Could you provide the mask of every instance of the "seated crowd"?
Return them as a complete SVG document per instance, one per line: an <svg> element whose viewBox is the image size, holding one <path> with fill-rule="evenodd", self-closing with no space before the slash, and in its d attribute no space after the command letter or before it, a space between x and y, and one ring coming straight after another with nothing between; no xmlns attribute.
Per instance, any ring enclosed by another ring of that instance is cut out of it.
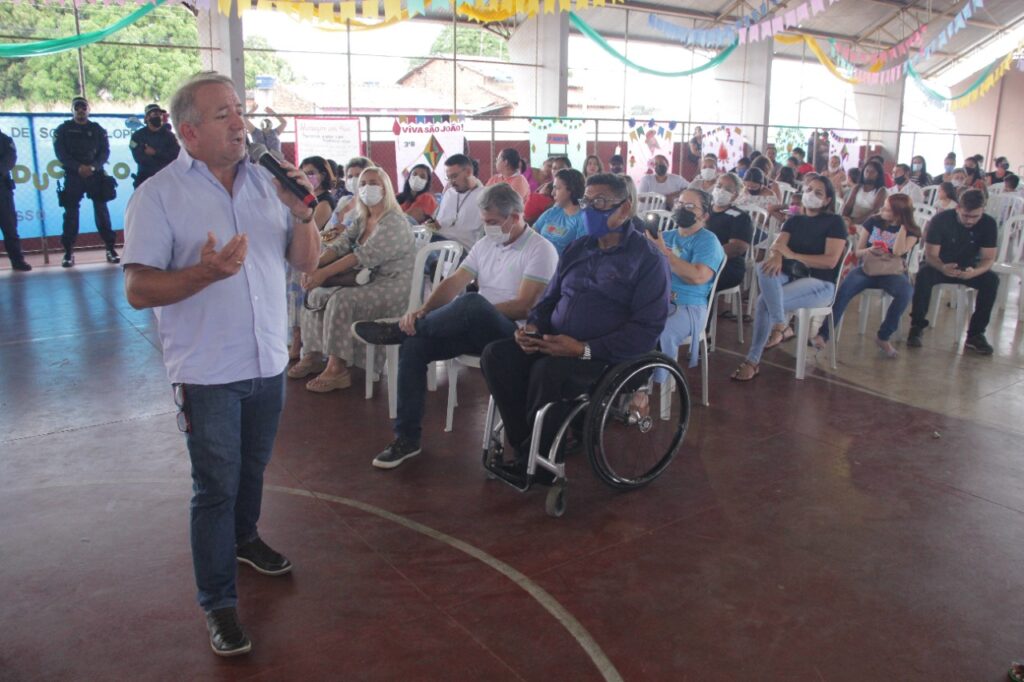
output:
<svg viewBox="0 0 1024 682"><path fill-rule="evenodd" d="M838 156L829 157L819 173L798 147L783 164L755 151L727 172L713 154L696 158L700 169L691 181L672 171L669 159L659 154L637 184L625 172L624 157L587 157L582 172L565 156L554 156L532 170L514 148L505 148L495 158L495 174L482 183L474 160L460 153L445 159L442 191L435 195L431 167L419 164L405 171L397 197L390 177L369 158L355 157L342 168L315 156L300 164L322 202L314 216L323 241L318 270L291 280L292 378L308 378L307 389L322 393L351 386L350 367L365 364L354 340L377 345L400 344L394 438L371 462L386 470L419 453L428 373L433 361L476 355L518 458L513 474L523 474L533 414L542 404L587 390L608 366L657 348L674 358L688 344L688 366L698 364L697 340L707 325L716 294L754 284L753 332L748 353L731 378L741 382L756 378L763 353L796 337L790 320L797 309L830 307L837 327L851 301L866 289L880 289L891 298L874 341L886 358L898 356L891 338L910 307L909 347L920 347L935 284L962 284L979 292L964 347L985 356L994 352L985 335L1000 282L992 269L997 245L997 223L983 211L990 192L1019 193L1019 182L1002 156L991 173L981 173L982 158L970 157L960 168L951 153L941 175L931 176L921 155L887 169L881 156L868 157L861 166L844 169ZM422 226L431 241L453 241L463 248L462 260L431 290L419 310L407 310L410 287L421 285L423 273L414 273L415 243L411 225ZM638 193L664 196L665 218L638 215ZM820 350L832 342L829 324L822 324L808 343ZM916 217L915 208L929 203L937 212L926 221Z"/></svg>

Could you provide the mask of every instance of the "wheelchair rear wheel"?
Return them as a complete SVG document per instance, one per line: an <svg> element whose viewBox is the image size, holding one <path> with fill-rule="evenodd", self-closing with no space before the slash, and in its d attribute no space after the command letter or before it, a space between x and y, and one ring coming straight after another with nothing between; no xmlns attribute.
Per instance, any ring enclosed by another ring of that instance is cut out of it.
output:
<svg viewBox="0 0 1024 682"><path fill-rule="evenodd" d="M591 464L598 477L614 489L630 489L640 487L655 479L666 469L681 447L688 425L690 402L687 382L678 365L669 357L660 353L652 353L616 367L601 380L592 394L584 425L584 444ZM656 371L664 375L663 380L673 380L678 391L666 415L662 412L660 385L653 380Z"/></svg>

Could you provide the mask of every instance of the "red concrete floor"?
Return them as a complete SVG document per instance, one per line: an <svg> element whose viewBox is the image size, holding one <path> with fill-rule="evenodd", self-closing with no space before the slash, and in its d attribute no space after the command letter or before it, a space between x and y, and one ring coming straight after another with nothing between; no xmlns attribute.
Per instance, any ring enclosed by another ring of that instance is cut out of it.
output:
<svg viewBox="0 0 1024 682"><path fill-rule="evenodd" d="M802 382L767 364L755 385L735 386L725 378L736 363L733 325L722 324L723 347L711 357L711 408L695 407L683 454L649 488L622 495L602 486L580 458L570 461L570 504L564 519L547 518L539 490L522 496L482 475L477 452L486 396L478 373L463 373L454 433L444 434L445 386L428 403L423 455L388 473L371 468L370 459L390 439L384 388L366 402L359 387L325 396L310 394L293 380L268 481L261 532L296 563L292 576L274 579L240 571L241 614L255 645L250 657L221 661L210 652L194 594L187 534L188 462L159 355L152 316L125 304L119 268L92 265L0 276L0 581L0 680L102 679L593 680L1002 680L1010 659L1024 655L1024 484L1018 435L903 405L819 377Z"/></svg>

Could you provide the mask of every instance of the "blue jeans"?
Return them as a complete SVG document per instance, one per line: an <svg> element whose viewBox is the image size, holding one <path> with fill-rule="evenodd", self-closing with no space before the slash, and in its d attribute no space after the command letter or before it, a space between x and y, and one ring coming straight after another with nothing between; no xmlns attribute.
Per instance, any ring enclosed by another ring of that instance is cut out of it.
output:
<svg viewBox="0 0 1024 682"><path fill-rule="evenodd" d="M906 275L888 275L868 276L859 266L847 274L838 291L833 309L833 320L837 328L846 308L852 299L866 289L882 289L893 298L876 336L886 342L898 328L900 317L910 304L913 294L913 288ZM823 323L817 333L825 340L829 340L829 331L827 323Z"/></svg>
<svg viewBox="0 0 1024 682"><path fill-rule="evenodd" d="M261 506L264 470L270 459L284 400L283 373L273 377L252 379L221 385L185 384L185 410L189 423L187 442L192 467L193 495L191 502L191 544L199 604L206 611L235 606L237 602L236 581L236 546L256 538Z"/></svg>
<svg viewBox="0 0 1024 682"><path fill-rule="evenodd" d="M416 322L416 334L405 339L400 350L398 376L397 418L394 425L394 434L399 437L419 442L422 429L421 425L425 404L426 372L430 362L454 358L464 354L480 355L486 345L496 340L512 337L517 325L501 313L479 293L467 293L428 314Z"/></svg>
<svg viewBox="0 0 1024 682"><path fill-rule="evenodd" d="M773 326L784 324L787 320L786 312L806 307L818 307L826 305L830 302L835 284L811 277L793 280L783 273L768 277L758 265L756 272L761 292L757 302L750 350L747 357L748 362L758 365Z"/></svg>

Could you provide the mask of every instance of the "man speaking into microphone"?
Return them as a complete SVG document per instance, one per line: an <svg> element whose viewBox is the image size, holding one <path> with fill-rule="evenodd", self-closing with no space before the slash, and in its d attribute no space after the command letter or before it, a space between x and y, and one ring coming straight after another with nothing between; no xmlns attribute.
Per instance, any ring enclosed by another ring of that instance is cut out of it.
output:
<svg viewBox="0 0 1024 682"><path fill-rule="evenodd" d="M206 71L187 80L171 98L171 116L183 149L170 165L140 186L131 198L126 215L124 262L127 300L135 309L153 308L157 318L164 359L178 409L178 426L185 434L192 470L191 544L199 604L205 612L212 650L222 656L244 654L252 648L237 616L236 567L239 561L266 575L282 575L292 570L290 561L263 542L258 533L264 470L270 458L283 401L283 372L287 362L286 261L303 273L316 270L320 244L312 211L298 195L311 189L303 173L285 163L286 182L277 181L264 169L247 163L244 111L229 77Z"/></svg>

